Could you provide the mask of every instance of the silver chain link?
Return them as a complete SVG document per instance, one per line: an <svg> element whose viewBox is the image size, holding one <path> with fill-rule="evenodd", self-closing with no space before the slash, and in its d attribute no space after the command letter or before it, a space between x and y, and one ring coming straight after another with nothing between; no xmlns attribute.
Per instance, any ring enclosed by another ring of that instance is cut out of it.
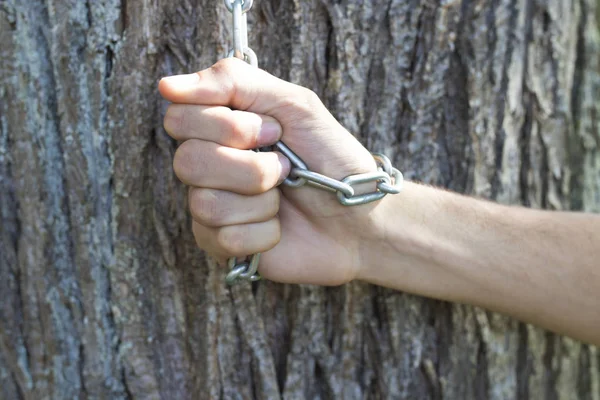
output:
<svg viewBox="0 0 600 400"><path fill-rule="evenodd" d="M243 60L255 67L258 67L257 57L253 50L248 46L247 25L247 13L253 5L253 0L224 0L224 4L232 14L233 34L233 49L229 52L228 57L235 57ZM251 256L244 261L238 262L237 258L233 257L228 260L228 266L230 270L226 277L226 283L230 285L244 281L257 281L261 279L260 275L257 273L260 256L260 252Z"/></svg>
<svg viewBox="0 0 600 400"><path fill-rule="evenodd" d="M349 176L340 181L310 170L303 160L281 141L272 146L262 148L257 151L267 151L278 150L290 160L292 166L289 176L284 180L283 185L296 188L306 185L329 191L336 194L341 205L352 206L365 204L379 200L388 194L398 194L402 190L403 182L403 175L399 170L393 167L388 157L379 153L372 154L378 166L377 171ZM237 57L256 67L258 66L257 57L253 50L248 46L247 33L247 19L246 14L253 5L253 0L224 0L225 5L232 14L233 28L233 49L229 52L228 57ZM244 281L257 281L261 279L257 271L260 258L260 253L247 257L242 262L235 257L230 258L228 262L229 272L226 277L226 283L230 285ZM355 195L354 185L364 184L376 181L376 188L373 192Z"/></svg>

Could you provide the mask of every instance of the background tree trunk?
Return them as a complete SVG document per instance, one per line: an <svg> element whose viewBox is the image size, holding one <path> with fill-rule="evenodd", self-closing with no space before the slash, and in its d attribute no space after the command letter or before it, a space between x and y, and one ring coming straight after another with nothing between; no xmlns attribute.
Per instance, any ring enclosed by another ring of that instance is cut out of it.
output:
<svg viewBox="0 0 600 400"><path fill-rule="evenodd" d="M253 286L224 287L224 270L205 259L192 241L185 189L175 178L170 165L176 145L163 131L161 119L167 104L157 94L158 77L206 68L228 52L231 19L221 0L1 0L0 13L0 399L279 399L600 399L600 354L597 349L477 308L429 300L359 283L333 288L285 285L264 281ZM550 209L600 210L600 58L596 0L257 0L249 16L251 46L256 50L262 69L315 90L338 119L370 149L387 153L410 178L503 202Z"/></svg>

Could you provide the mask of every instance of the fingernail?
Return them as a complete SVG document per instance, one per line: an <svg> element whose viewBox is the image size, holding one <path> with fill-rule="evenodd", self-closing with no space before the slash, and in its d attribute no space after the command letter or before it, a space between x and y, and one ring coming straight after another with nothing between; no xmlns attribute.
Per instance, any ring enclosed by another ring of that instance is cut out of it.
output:
<svg viewBox="0 0 600 400"><path fill-rule="evenodd" d="M176 75L162 78L162 81L171 85L183 85L187 86L192 85L198 82L199 78L198 74L184 74L182 75Z"/></svg>
<svg viewBox="0 0 600 400"><path fill-rule="evenodd" d="M288 158L283 155L282 153L276 152L276 155L277 153L279 159L280 177L278 181L277 185L281 184L287 177L289 175L291 168L291 164Z"/></svg>
<svg viewBox="0 0 600 400"><path fill-rule="evenodd" d="M276 120L272 119L263 119L262 125L257 140L259 147L273 145L278 141L281 136L282 129L280 124Z"/></svg>

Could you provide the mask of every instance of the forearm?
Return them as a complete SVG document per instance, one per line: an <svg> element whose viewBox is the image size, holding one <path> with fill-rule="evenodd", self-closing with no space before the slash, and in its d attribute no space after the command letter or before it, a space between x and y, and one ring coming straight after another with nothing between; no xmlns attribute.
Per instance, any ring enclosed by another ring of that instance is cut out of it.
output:
<svg viewBox="0 0 600 400"><path fill-rule="evenodd" d="M390 197L376 211L383 225L377 246L365 246L365 266L359 278L373 283L435 298L476 305L511 315L525 321L593 343L600 344L600 216L595 215L531 210L518 207L507 207L454 194L420 185L408 183L401 195Z"/></svg>

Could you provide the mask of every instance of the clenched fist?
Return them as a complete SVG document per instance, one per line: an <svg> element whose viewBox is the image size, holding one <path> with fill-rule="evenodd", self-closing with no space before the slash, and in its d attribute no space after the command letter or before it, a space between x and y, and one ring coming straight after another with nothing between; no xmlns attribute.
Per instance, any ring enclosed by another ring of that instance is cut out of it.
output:
<svg viewBox="0 0 600 400"><path fill-rule="evenodd" d="M177 177L190 187L189 203L195 237L200 247L219 260L234 256L241 257L262 252L259 273L273 281L333 285L345 283L358 276L364 246L376 228L374 218L377 203L355 207L342 207L334 194L311 187L291 188L279 185L290 172L290 161L279 152L255 152L249 150L283 141L314 171L339 180L353 174L375 171L377 167L372 155L345 129L341 126L312 91L276 78L237 59L228 58L201 72L165 78L160 81L159 89L163 97L171 102L164 119L165 130L174 138L182 142L175 155L173 166Z"/></svg>

